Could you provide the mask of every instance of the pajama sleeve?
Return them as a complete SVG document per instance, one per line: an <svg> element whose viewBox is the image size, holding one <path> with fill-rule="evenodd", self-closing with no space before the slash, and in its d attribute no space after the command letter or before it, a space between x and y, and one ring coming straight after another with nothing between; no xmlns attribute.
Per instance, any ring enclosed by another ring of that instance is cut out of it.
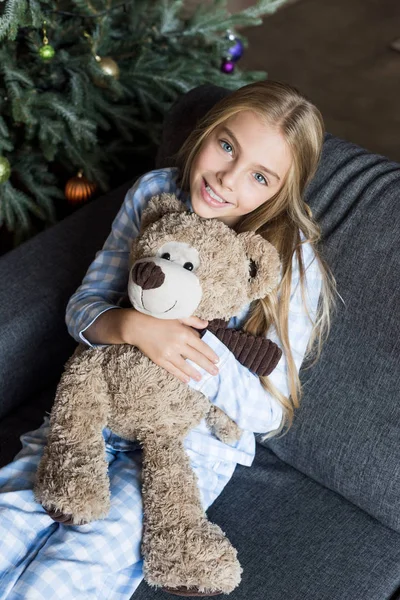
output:
<svg viewBox="0 0 400 600"><path fill-rule="evenodd" d="M112 229L101 251L97 253L86 274L80 286L69 300L66 311L66 322L70 335L77 341L95 347L85 338L84 333L93 322L104 312L111 309L119 308L118 303L126 293L128 281L128 273L129 257L132 241L139 233L142 212L152 196L164 192L175 191L174 178L171 174L171 170L162 169L147 173L138 179L134 185L127 193L120 209L112 224Z"/></svg>
<svg viewBox="0 0 400 600"><path fill-rule="evenodd" d="M230 351L211 333L207 332L203 339L220 357L219 372L218 376L212 376L195 366L204 375L199 383L191 381L192 387L200 390L217 406L223 410L243 429L258 433L265 433L278 428L284 415L280 403L264 389L258 377L238 362ZM299 372L306 351L316 314L321 287L321 273L311 245L305 243L302 247L305 270L305 298L310 316L308 316L303 304L299 278L299 271L296 258L293 259L293 266L288 326L289 330L289 341L296 367ZM269 375L269 379L279 391L287 397L289 396L287 360L284 351L280 360L274 371ZM266 336L282 348L281 343L276 333L275 328L271 328Z"/></svg>

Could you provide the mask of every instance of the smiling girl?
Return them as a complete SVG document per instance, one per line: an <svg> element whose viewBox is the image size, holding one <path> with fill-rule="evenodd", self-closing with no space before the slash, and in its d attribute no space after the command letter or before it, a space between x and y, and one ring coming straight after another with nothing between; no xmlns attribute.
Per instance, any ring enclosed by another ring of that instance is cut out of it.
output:
<svg viewBox="0 0 400 600"><path fill-rule="evenodd" d="M245 110L234 115L217 127L210 136L206 138L192 165L190 176L191 201L194 212L205 218L218 218L230 226L236 225L241 217L253 211L266 202L280 189L292 162L289 147L276 125L272 125L267 122L260 124L260 119L253 111ZM257 163L262 159L266 166Z"/></svg>
<svg viewBox="0 0 400 600"><path fill-rule="evenodd" d="M316 350L317 359L329 328L335 282L317 250L321 232L302 196L317 167L323 141L323 121L316 107L290 86L271 81L253 83L229 94L212 108L186 140L177 156L177 167L156 170L142 176L128 192L102 250L96 256L83 281L68 303L66 319L69 331L76 340L87 345L134 344L155 363L202 392L230 415L245 432L235 446L224 445L201 423L185 439L185 448L198 481L201 499L205 509L215 500L231 477L237 464L251 466L255 453L255 431L270 437L290 426L301 396L299 370L304 358ZM281 361L268 378L260 378L247 371L210 331L202 339L198 331L208 324L195 317L179 320L161 320L119 305L127 290L129 253L132 241L139 233L142 212L153 194L174 193L189 209L206 219L219 219L238 232L257 231L277 248L282 264L280 284L269 297L244 307L229 325L267 336L283 349ZM0 539L7 541L0 552L0 586L2 599L129 599L143 577L141 556L142 512L140 481L141 452L138 446L104 429L111 490L111 510L106 519L78 527L55 523L34 499L32 491L36 469L44 449L49 427L47 418L40 428L22 436L23 449L12 463L0 470ZM195 589L185 590L185 595L197 594Z"/></svg>

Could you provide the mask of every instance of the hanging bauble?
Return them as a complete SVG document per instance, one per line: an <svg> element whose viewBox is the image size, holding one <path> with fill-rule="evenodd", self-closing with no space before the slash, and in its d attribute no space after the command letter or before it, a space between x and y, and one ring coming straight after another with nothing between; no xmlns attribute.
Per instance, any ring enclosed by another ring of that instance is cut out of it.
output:
<svg viewBox="0 0 400 600"><path fill-rule="evenodd" d="M243 55L244 48L243 44L239 38L232 31L228 29L225 36L227 40L231 43L224 54L221 66L221 71L227 74L231 74L234 72L235 64Z"/></svg>
<svg viewBox="0 0 400 600"><path fill-rule="evenodd" d="M229 46L224 56L225 60L236 62L243 56L244 46L241 40L236 35L232 30L228 29L226 32L226 39L233 43Z"/></svg>
<svg viewBox="0 0 400 600"><path fill-rule="evenodd" d="M5 183L9 178L11 174L11 167L9 161L4 157L0 156L0 184Z"/></svg>
<svg viewBox="0 0 400 600"><path fill-rule="evenodd" d="M47 37L46 25L47 25L46 21L44 21L43 28L43 45L39 50L39 54L43 61L47 61L51 60L54 56L55 55L55 51L53 47L49 44L49 41Z"/></svg>
<svg viewBox="0 0 400 600"><path fill-rule="evenodd" d="M97 187L95 183L91 182L83 176L83 172L84 171L80 170L77 175L68 180L65 187L65 195L68 201L73 204L78 203L84 202L90 198L94 193Z"/></svg>
<svg viewBox="0 0 400 600"><path fill-rule="evenodd" d="M227 50L230 60L231 60L235 62L237 61L243 56L244 48L243 44L239 38L235 38L235 42L232 47L231 47Z"/></svg>
<svg viewBox="0 0 400 600"><path fill-rule="evenodd" d="M224 73L228 74L232 74L234 71L235 63L229 60L223 59L221 66L221 71Z"/></svg>
<svg viewBox="0 0 400 600"><path fill-rule="evenodd" d="M95 59L104 73L105 74L113 77L118 80L120 72L118 65L112 58L108 57L101 57L96 54Z"/></svg>
<svg viewBox="0 0 400 600"><path fill-rule="evenodd" d="M51 60L54 56L55 52L54 48L50 45L46 44L39 48L39 54L42 60L46 62Z"/></svg>

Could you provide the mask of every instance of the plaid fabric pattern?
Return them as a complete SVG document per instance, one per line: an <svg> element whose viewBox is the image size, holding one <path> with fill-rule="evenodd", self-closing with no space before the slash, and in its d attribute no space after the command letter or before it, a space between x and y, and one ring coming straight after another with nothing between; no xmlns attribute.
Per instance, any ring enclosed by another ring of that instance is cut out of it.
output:
<svg viewBox="0 0 400 600"><path fill-rule="evenodd" d="M0 600L128 600L142 579L142 561L140 549L142 533L141 470L141 452L135 445L120 438L108 430L104 431L111 489L111 509L106 519L78 527L66 527L53 522L40 505L35 502L32 491L36 470L46 442L49 426L48 417L40 428L21 437L23 448L14 461L0 470ZM202 457L188 450L192 467L198 478L201 500L205 509L215 500L231 477L236 464Z"/></svg>

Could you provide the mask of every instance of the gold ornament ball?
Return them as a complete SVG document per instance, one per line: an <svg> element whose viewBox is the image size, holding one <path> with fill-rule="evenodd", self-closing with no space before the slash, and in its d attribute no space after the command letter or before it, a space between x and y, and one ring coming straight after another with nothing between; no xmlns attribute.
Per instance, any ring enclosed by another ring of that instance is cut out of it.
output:
<svg viewBox="0 0 400 600"><path fill-rule="evenodd" d="M11 167L9 161L4 157L0 157L0 184L5 183L9 178L11 174Z"/></svg>
<svg viewBox="0 0 400 600"><path fill-rule="evenodd" d="M68 201L73 204L84 202L90 198L94 193L97 187L95 183L91 182L86 178L83 175L82 171L78 171L80 172L74 177L68 180L65 187L65 195Z"/></svg>
<svg viewBox="0 0 400 600"><path fill-rule="evenodd" d="M118 80L120 72L118 65L112 58L108 57L100 57L96 56L96 60L102 70L106 75L111 76Z"/></svg>
<svg viewBox="0 0 400 600"><path fill-rule="evenodd" d="M47 61L51 60L54 56L55 55L55 51L53 47L51 45L47 44L46 44L39 49L39 54L43 61Z"/></svg>

